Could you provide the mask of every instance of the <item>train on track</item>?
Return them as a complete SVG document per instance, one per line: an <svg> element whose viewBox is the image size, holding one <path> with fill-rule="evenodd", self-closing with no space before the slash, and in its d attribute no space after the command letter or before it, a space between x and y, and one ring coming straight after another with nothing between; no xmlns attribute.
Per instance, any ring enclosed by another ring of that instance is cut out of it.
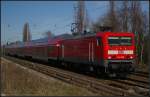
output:
<svg viewBox="0 0 150 97"><path fill-rule="evenodd" d="M11 44L5 46L5 54L9 55L13 55L22 57L26 57L36 59L48 61L55 61L59 63L61 65L60 63L70 63L69 66L74 67L76 67L91 71L103 73L117 76L122 75L128 75L129 73L134 71L135 67L135 47L134 34L129 32L120 32L113 33L115 32L110 32L104 31L106 32L99 32L95 33L76 36L74 36L70 34L64 34L60 35L50 38L46 38L34 40L27 42L23 42Z"/></svg>

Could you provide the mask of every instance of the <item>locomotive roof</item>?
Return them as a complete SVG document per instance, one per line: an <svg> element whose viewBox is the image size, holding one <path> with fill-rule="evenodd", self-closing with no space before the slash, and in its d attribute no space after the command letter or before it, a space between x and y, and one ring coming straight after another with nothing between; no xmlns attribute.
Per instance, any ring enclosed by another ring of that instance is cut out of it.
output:
<svg viewBox="0 0 150 97"><path fill-rule="evenodd" d="M119 35L124 36L129 36L127 35L131 36L129 35L135 35L133 33L129 32L101 32L103 33L99 32L96 34L101 36L106 35L112 35L119 36L117 35L121 36Z"/></svg>
<svg viewBox="0 0 150 97"><path fill-rule="evenodd" d="M99 35L97 36L101 35L99 36L108 35L118 35L116 36L121 35L125 36L132 35L134 34L130 32L96 32L98 33L92 32L88 32L88 33L75 36L74 36L67 38L66 39L76 39L90 37L96 36ZM64 40L65 40L65 39L64 39Z"/></svg>
<svg viewBox="0 0 150 97"><path fill-rule="evenodd" d="M70 37L64 39L64 40L67 39L75 39L88 37L95 36L97 34L95 33L85 33L87 34L83 34L74 36L73 35Z"/></svg>

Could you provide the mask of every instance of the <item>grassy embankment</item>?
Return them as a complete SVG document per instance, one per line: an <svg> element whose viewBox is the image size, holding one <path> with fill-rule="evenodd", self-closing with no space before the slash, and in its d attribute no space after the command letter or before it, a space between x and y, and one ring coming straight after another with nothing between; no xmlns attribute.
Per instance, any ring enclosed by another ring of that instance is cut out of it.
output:
<svg viewBox="0 0 150 97"><path fill-rule="evenodd" d="M53 78L45 78L41 76L45 76L45 75L32 72L26 69L21 68L18 66L14 64L7 63L2 60L1 61L1 66L2 82L1 86L2 88L2 92L3 94L16 96L17 95L31 95L33 96L38 95L45 96L49 95L58 96L75 96L82 95L80 96L93 95L97 95L85 89L72 85L62 82Z"/></svg>

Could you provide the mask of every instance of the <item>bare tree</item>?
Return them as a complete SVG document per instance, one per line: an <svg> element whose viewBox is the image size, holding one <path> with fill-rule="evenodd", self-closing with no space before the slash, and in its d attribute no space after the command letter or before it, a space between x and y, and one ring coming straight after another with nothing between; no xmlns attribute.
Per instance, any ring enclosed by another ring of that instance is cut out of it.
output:
<svg viewBox="0 0 150 97"><path fill-rule="evenodd" d="M132 31L135 35L136 42L137 54L138 60L137 58L138 63L142 63L143 61L143 54L144 40L145 26L144 28L145 23L144 19L145 17L143 12L142 11L140 1L132 1L131 4L130 12L131 24Z"/></svg>
<svg viewBox="0 0 150 97"><path fill-rule="evenodd" d="M112 27L112 31L115 32L115 31L119 31L120 27L118 17L117 10L115 9L116 7L115 8L116 4L115 6L115 1L109 1L110 7L107 13L103 16L99 18L100 19L96 21L98 22L94 23L93 23L92 27L93 25L92 30L97 32L98 30L99 32L99 26L108 26Z"/></svg>
<svg viewBox="0 0 150 97"><path fill-rule="evenodd" d="M132 31L133 33L137 32L141 32L141 25L142 19L141 14L142 10L141 12L141 6L139 1L131 1L130 14L131 21Z"/></svg>
<svg viewBox="0 0 150 97"><path fill-rule="evenodd" d="M117 18L117 13L115 9L116 4L115 6L115 1L111 0L113 1L109 1L110 5L110 9L108 14L109 16L110 24L111 22L112 31L119 31L119 22Z"/></svg>
<svg viewBox="0 0 150 97"><path fill-rule="evenodd" d="M149 43L149 36L150 38L149 33L149 20L148 16L146 12L144 12L143 15L143 28L144 32L143 35L144 33L143 37L143 41L141 51L141 60L140 58L141 62L143 62L147 64L148 62L148 57L149 53L148 55L149 51L149 45L148 47Z"/></svg>
<svg viewBox="0 0 150 97"><path fill-rule="evenodd" d="M100 31L99 30L100 23L98 22L94 23L92 23L91 31L96 33L96 32Z"/></svg>
<svg viewBox="0 0 150 97"><path fill-rule="evenodd" d="M129 31L129 24L128 26L129 20L129 8L128 4L129 6L129 1L125 1L127 0L123 1L122 2L122 7L120 8L118 14L119 12L120 20L120 24L121 22L120 27L121 29L120 30L125 32Z"/></svg>
<svg viewBox="0 0 150 97"><path fill-rule="evenodd" d="M85 16L84 18L85 14L85 6L84 1L78 1L78 11L77 15L78 13L77 19L78 17L78 33L82 33L83 32L84 24L84 20Z"/></svg>

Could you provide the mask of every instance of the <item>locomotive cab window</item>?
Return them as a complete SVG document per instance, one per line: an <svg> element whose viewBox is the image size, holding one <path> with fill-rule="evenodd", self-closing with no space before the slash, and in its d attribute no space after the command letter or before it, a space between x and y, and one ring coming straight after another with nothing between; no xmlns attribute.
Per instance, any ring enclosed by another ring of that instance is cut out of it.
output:
<svg viewBox="0 0 150 97"><path fill-rule="evenodd" d="M132 38L130 37L108 37L108 41L109 45L131 45L132 43Z"/></svg>

